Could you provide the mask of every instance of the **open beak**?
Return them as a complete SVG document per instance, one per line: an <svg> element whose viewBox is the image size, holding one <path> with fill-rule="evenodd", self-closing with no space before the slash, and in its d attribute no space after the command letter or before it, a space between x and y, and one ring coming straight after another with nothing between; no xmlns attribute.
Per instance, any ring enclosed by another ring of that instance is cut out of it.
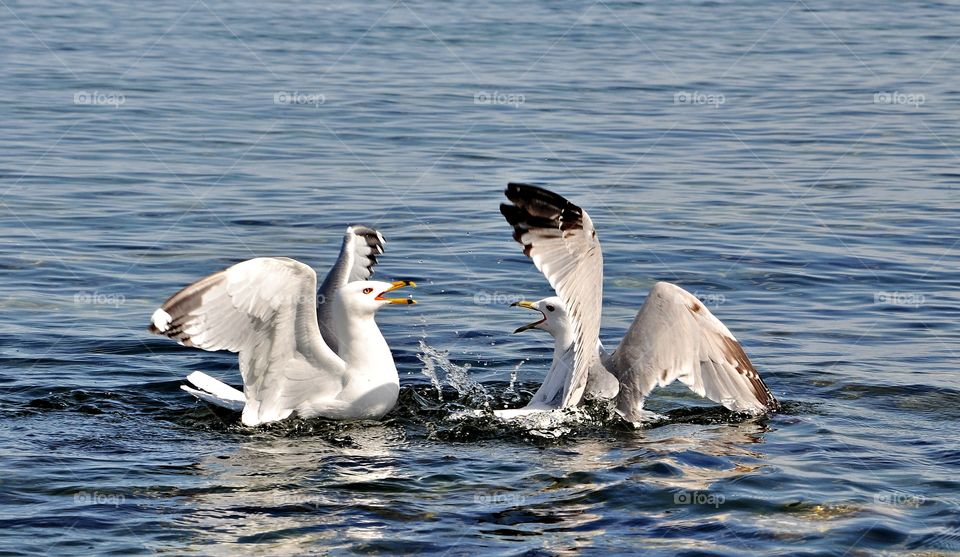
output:
<svg viewBox="0 0 960 557"><path fill-rule="evenodd" d="M535 306L533 302L525 301L511 303L511 307L518 306L540 312L543 318L538 321L528 324L518 328L514 331L514 334L535 328L546 320L546 316Z"/></svg>
<svg viewBox="0 0 960 557"><path fill-rule="evenodd" d="M377 296L375 299L379 301L385 301L391 304L404 304L408 305L417 303L416 301L410 298L384 298L383 296L388 293L407 286L414 287L417 285L412 281L407 281L396 281L392 283L391 287L386 290Z"/></svg>

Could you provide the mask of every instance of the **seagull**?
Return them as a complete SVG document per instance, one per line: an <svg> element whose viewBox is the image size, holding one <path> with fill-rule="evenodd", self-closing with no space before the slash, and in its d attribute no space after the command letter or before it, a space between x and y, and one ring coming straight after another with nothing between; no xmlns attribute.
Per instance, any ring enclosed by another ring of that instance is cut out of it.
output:
<svg viewBox="0 0 960 557"><path fill-rule="evenodd" d="M615 352L608 354L599 339L602 300L603 260L598 235L587 212L556 193L530 184L510 183L504 193L510 202L501 204L500 211L514 230L513 236L558 294L536 302L522 301L513 305L541 312L541 319L515 330L543 329L555 338L555 350L551 368L531 402L524 409L499 411L500 417L509 418L536 411L575 407L588 397L615 399L618 413L631 422L640 422L646 414L643 409L644 400L654 388L679 380L697 394L720 404L732 411L757 415L778 410L780 406L731 332L696 297L680 287L666 282L656 282Z"/></svg>
<svg viewBox="0 0 960 557"><path fill-rule="evenodd" d="M381 418L395 406L399 391L399 379L393 356L373 317L384 305L417 303L411 298L385 298L386 293L415 284L411 281L380 282L368 280L385 243L381 235L371 228L355 225L347 229L339 258L317 294L317 274L308 265L287 257L260 257L244 261L199 280L174 294L152 315L149 331L176 340L179 344L209 351L227 350L239 353L239 365L244 387L242 392L200 371L190 374L183 389L204 401L242 413L241 422L250 427L292 417L350 420Z"/></svg>

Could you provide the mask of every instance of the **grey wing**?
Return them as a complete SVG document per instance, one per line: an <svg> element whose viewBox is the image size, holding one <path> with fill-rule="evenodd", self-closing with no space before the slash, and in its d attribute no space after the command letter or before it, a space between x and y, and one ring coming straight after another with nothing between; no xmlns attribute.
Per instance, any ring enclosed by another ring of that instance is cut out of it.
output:
<svg viewBox="0 0 960 557"><path fill-rule="evenodd" d="M542 188L526 184L510 183L504 193L513 204L500 204L501 212L514 229L513 238L524 246L524 252L545 276L565 305L575 330L575 349L573 371L562 395L562 408L578 405L587 385L590 369L598 359L597 347L599 336L602 296L603 262L600 244L591 219L587 213L561 196Z"/></svg>
<svg viewBox="0 0 960 557"><path fill-rule="evenodd" d="M339 343L335 334L331 304L338 289L349 282L369 279L373 274L373 268L377 263L377 257L384 253L385 241L382 235L375 229L361 225L351 225L346 230L338 259L327 275L317 294L317 314L321 335L333 351L339 353Z"/></svg>
<svg viewBox="0 0 960 557"><path fill-rule="evenodd" d="M590 370L585 390L584 395L590 398L604 400L614 399L619 392L619 381L616 376L610 373L603 363L608 356L602 344L603 343L599 343L598 350L599 356Z"/></svg>
<svg viewBox="0 0 960 557"><path fill-rule="evenodd" d="M346 364L324 343L316 324L316 275L310 267L289 258L258 258L242 262L188 286L168 299L152 316L149 331L169 337L181 344L210 351L227 350L238 353L244 387L245 403L242 420L247 426L284 418L304 400L321 392L338 389Z"/></svg>
<svg viewBox="0 0 960 557"><path fill-rule="evenodd" d="M555 354L553 362L544 379L528 405L532 407L545 408L556 408L561 407L562 397L565 389L569 385L574 366L575 356L574 348L572 345L559 354ZM606 353L602 345L598 343L598 357L590 368L586 385L583 395L584 399L589 398L603 400L611 400L615 398L619 389L619 380L604 367L602 360Z"/></svg>
<svg viewBox="0 0 960 557"><path fill-rule="evenodd" d="M766 386L739 343L730 332L697 298L678 286L661 281L653 287L620 345L607 362L607 366L619 378L621 385L617 406L627 419L639 421L644 398L654 388L679 380L700 396L704 396L734 411L758 414L778 409L779 404Z"/></svg>

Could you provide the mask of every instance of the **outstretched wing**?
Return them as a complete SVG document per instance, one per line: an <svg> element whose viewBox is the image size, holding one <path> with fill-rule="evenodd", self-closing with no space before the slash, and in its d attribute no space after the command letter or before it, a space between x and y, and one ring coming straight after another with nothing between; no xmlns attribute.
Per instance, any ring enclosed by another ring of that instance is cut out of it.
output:
<svg viewBox="0 0 960 557"><path fill-rule="evenodd" d="M539 187L525 184L509 183L504 195L513 203L500 205L501 212L514 229L514 239L524 246L524 254L531 258L553 287L567 309L575 331L574 366L570 381L564 388L561 406L568 407L578 405L586 386L590 369L598 358L597 348L599 337L602 298L603 264L601 249L592 221L586 212L559 195Z"/></svg>
<svg viewBox="0 0 960 557"><path fill-rule="evenodd" d="M335 352L339 352L339 343L336 337L331 305L337 290L349 282L369 279L373 274L373 268L377 263L377 257L384 253L385 240L377 230L363 225L350 225L346 231L338 259L326 277L320 288L317 298L317 310L318 322L322 336L329 347Z"/></svg>
<svg viewBox="0 0 960 557"><path fill-rule="evenodd" d="M307 265L288 258L257 258L242 262L191 284L167 300L152 316L149 331L169 337L181 344L210 351L227 350L238 353L246 400L242 420L247 425L282 419L308 398L327 391L337 392L346 364L324 343L316 323L316 274Z"/></svg>
<svg viewBox="0 0 960 557"><path fill-rule="evenodd" d="M678 379L699 395L719 403L731 410L758 414L778 409L779 405L730 331L694 296L678 286L660 281L652 289L620 345L607 362L607 366L620 379L621 387L618 397L618 408L628 420L639 421L644 398L655 386L664 386Z"/></svg>

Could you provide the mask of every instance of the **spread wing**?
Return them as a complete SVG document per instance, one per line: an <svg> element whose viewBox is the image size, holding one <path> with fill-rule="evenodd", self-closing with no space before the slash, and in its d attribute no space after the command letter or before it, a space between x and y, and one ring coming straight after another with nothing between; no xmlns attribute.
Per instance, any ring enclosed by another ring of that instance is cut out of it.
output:
<svg viewBox="0 0 960 557"><path fill-rule="evenodd" d="M338 393L346 364L324 343L317 326L316 307L316 274L309 266L289 258L257 258L242 262L191 284L167 300L152 316L149 331L169 337L181 344L210 351L227 350L239 353L239 363L244 385L245 403L242 420L248 425L285 418L307 399L326 392Z"/></svg>
<svg viewBox="0 0 960 557"><path fill-rule="evenodd" d="M384 253L385 240L377 230L361 225L350 225L346 231L338 259L324 280L317 297L317 312L320 331L327 345L335 352L339 352L339 343L335 333L331 304L338 289L349 282L369 279L373 274L373 268L377 263L377 257Z"/></svg>
<svg viewBox="0 0 960 557"><path fill-rule="evenodd" d="M725 326L694 296L683 289L670 283L660 282L654 286L618 348L606 363L608 367L620 379L621 387L618 397L618 408L628 420L638 421L645 396L654 388L679 380L696 393L721 404L730 410L758 414L778 409L779 404L766 386L739 343Z"/></svg>
<svg viewBox="0 0 960 557"><path fill-rule="evenodd" d="M601 249L592 221L586 212L561 196L542 188L525 184L509 183L504 195L513 203L500 205L501 212L514 229L513 238L524 246L524 252L544 275L564 304L575 330L574 363L570 380L563 390L561 407L569 407L578 404L586 387L590 369L597 361L602 298L603 264Z"/></svg>

